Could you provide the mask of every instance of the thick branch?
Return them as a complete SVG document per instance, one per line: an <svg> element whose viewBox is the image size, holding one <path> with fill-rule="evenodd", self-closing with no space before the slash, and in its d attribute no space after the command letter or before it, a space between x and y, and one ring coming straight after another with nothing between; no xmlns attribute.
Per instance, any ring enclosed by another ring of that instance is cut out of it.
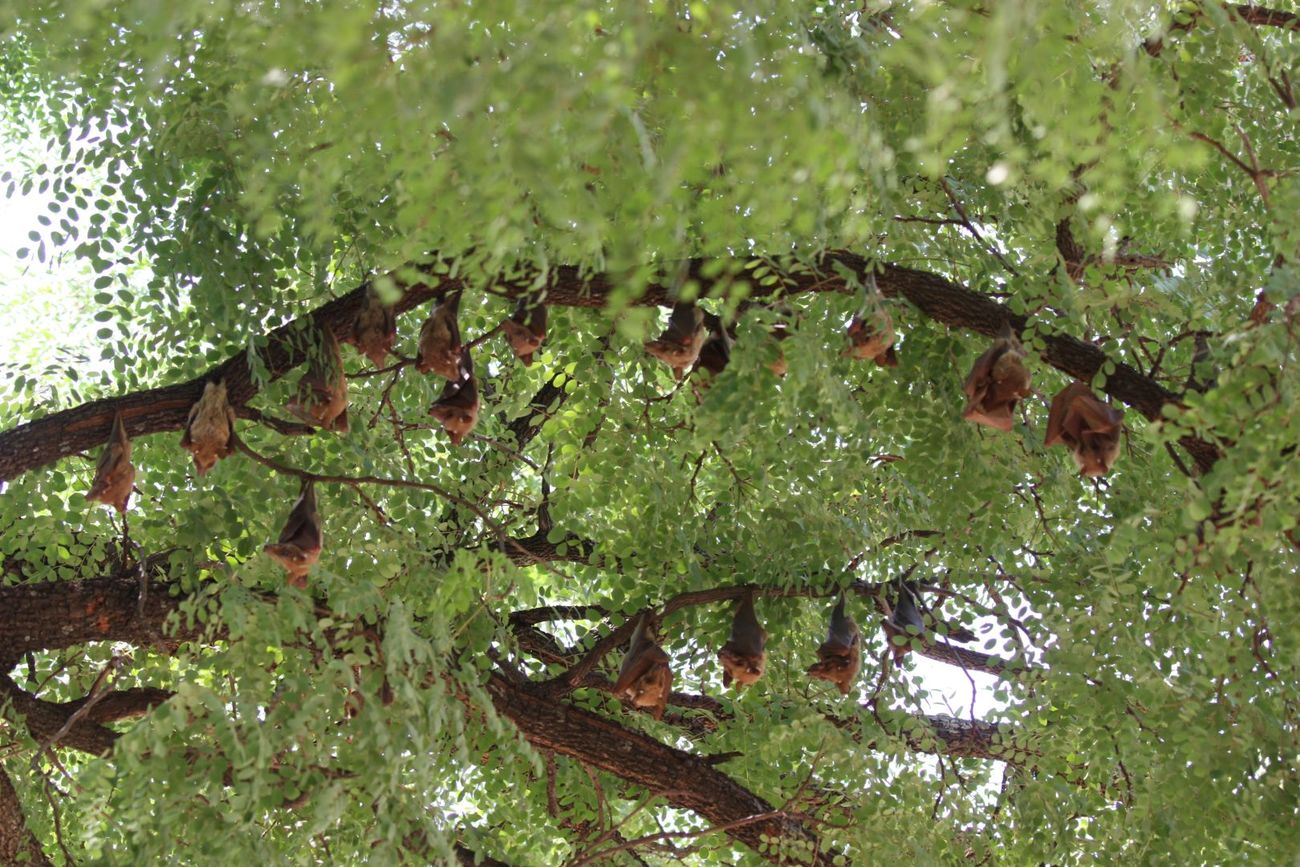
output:
<svg viewBox="0 0 1300 867"><path fill-rule="evenodd" d="M65 710L58 704L42 701L19 687L6 673L0 676L0 703L10 705L9 713L24 717L27 730L32 738L42 743L48 742L61 732L73 712ZM57 746L72 748L101 757L110 751L118 736L115 732L97 723L82 718L59 736Z"/></svg>
<svg viewBox="0 0 1300 867"><path fill-rule="evenodd" d="M533 746L565 755L663 796L671 806L695 812L717 826L726 826L728 836L779 864L781 857L769 849L763 853L764 838L790 840L815 847L817 838L805 823L776 813L772 806L708 764L705 760L661 743L587 711L541 697L525 687L512 684L495 674L487 685L497 712L513 722ZM813 864L832 865L831 854L819 854ZM767 817L747 824L743 821L758 816Z"/></svg>
<svg viewBox="0 0 1300 867"><path fill-rule="evenodd" d="M6 670L28 651L57 650L96 641L122 641L138 646L174 647L178 642L196 637L200 630L192 623L165 637L162 628L167 616L175 609L176 601L159 589L147 594L143 612L139 610L140 583L133 577L104 577L72 582L46 582L0 587L0 609L6 613L0 620L0 662Z"/></svg>
<svg viewBox="0 0 1300 867"><path fill-rule="evenodd" d="M0 769L0 863L7 865L25 864L31 867L52 867L52 863L44 853L38 841L27 826L20 801L7 773Z"/></svg>
<svg viewBox="0 0 1300 867"><path fill-rule="evenodd" d="M7 480L36 467L99 447L108 437L115 412L121 411L130 436L181 430L206 380L220 378L227 382L231 404L239 408L257 394L245 352L240 352L213 370L189 382L96 401L24 424L0 435L0 481ZM924 314L948 326L996 336L1004 320L1022 329L1027 321L990 298L933 273L885 264L876 273L877 285L884 296L905 298ZM606 274L583 275L576 268L564 266L552 270L545 287L548 304L596 308L605 305L616 279ZM833 270L836 264L864 280L868 271L868 260L855 254L840 251L822 257L819 270L802 269L786 274L780 291L786 294L849 290L849 284ZM1119 364L1106 383L1106 392L1151 419L1158 419L1163 405L1177 402L1177 396L1127 364ZM1064 335L1047 336L1044 361L1076 379L1090 380L1107 359L1100 348ZM305 341L290 339L302 325L295 321L272 332L262 358L272 380L281 377L306 360ZM365 285L302 318L330 328L342 339L350 336L353 318L365 298ZM744 262L731 261L732 273L718 277L713 262L691 259L674 278L696 282L703 292L724 292L737 281ZM399 314L447 291L466 288L460 277L407 285L397 307ZM1188 437L1182 441L1203 471L1219 456L1214 445ZM490 291L513 296L536 290L530 278L495 282ZM668 283L649 285L638 303L663 304L672 298Z"/></svg>
<svg viewBox="0 0 1300 867"><path fill-rule="evenodd" d="M1267 8L1250 4L1230 4L1225 7L1230 16L1235 17L1249 25L1274 27L1286 30L1300 31L1300 16L1292 12ZM1192 30L1198 23L1204 12L1197 9L1183 21L1174 23L1168 28L1167 33L1186 32ZM1154 37L1143 44L1144 50L1152 57L1160 56L1164 48L1163 37Z"/></svg>

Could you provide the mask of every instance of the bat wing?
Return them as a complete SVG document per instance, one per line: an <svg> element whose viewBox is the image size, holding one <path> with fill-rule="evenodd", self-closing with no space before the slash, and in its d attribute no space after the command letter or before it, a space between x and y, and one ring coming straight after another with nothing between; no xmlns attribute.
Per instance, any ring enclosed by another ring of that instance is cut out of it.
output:
<svg viewBox="0 0 1300 867"><path fill-rule="evenodd" d="M1095 433L1110 433L1119 431L1122 423L1123 412L1115 409L1089 393L1076 400L1073 406L1073 411L1077 413L1084 427Z"/></svg>
<svg viewBox="0 0 1300 867"><path fill-rule="evenodd" d="M1081 383L1074 382L1067 386L1054 396L1050 407L1044 441L1044 446L1050 446L1063 441L1067 430L1067 418L1074 399L1078 392L1077 386L1081 386L1086 389Z"/></svg>
<svg viewBox="0 0 1300 867"><path fill-rule="evenodd" d="M1005 351L1000 345L995 345L977 358L963 384L963 390L968 398L968 409L982 401L990 383L993 367L1001 353Z"/></svg>
<svg viewBox="0 0 1300 867"><path fill-rule="evenodd" d="M667 663L667 658L663 651L655 645L650 644L638 648L635 652L629 651L629 656L622 665L619 676L614 686L614 693L621 696L629 692L635 684L648 674L658 665Z"/></svg>

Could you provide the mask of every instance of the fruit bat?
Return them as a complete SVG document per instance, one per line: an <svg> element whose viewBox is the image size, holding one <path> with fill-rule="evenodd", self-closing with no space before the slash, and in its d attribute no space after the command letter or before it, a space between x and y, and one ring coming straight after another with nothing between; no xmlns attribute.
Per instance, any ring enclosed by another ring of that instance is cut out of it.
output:
<svg viewBox="0 0 1300 867"><path fill-rule="evenodd" d="M530 366L534 355L540 348L545 338L547 323L547 311L546 306L534 300L530 307L528 299L520 299L514 312L501 325L514 354L525 366Z"/></svg>
<svg viewBox="0 0 1300 867"><path fill-rule="evenodd" d="M305 480L302 485L300 494L289 515L276 543L264 545L263 551L280 563L287 571L286 583L299 588L306 588L306 575L319 558L323 540L313 481Z"/></svg>
<svg viewBox="0 0 1300 867"><path fill-rule="evenodd" d="M896 367L898 363L894 343L895 336L892 325L892 320L887 311L882 308L878 310L874 326L856 313L848 326L847 333L851 346L844 354L860 360L873 360L878 366Z"/></svg>
<svg viewBox="0 0 1300 867"><path fill-rule="evenodd" d="M718 316L706 313L705 320L708 335L701 347L697 361L699 367L706 369L714 376L720 375L729 362L730 354L734 341Z"/></svg>
<svg viewBox="0 0 1300 867"><path fill-rule="evenodd" d="M367 290L365 298L353 322L351 336L348 341L371 360L376 368L383 367L396 339L396 317L393 307L383 303L375 289L372 287Z"/></svg>
<svg viewBox="0 0 1300 867"><path fill-rule="evenodd" d="M1265 292L1261 291L1257 296L1256 302L1251 311L1248 318L1251 323L1257 326L1266 324L1269 321L1272 311L1276 309L1276 305L1271 301Z"/></svg>
<svg viewBox="0 0 1300 867"><path fill-rule="evenodd" d="M656 720L661 719L665 710L671 687L672 675L669 665L670 659L654 639L650 616L647 612L641 618L631 638L629 649L622 664L613 692L616 697L630 701L637 708L647 709Z"/></svg>
<svg viewBox="0 0 1300 867"><path fill-rule="evenodd" d="M857 624L845 612L845 598L842 593L831 615L827 639L816 649L819 660L806 671L810 677L829 681L837 685L842 695L847 695L861 667L860 636Z"/></svg>
<svg viewBox="0 0 1300 867"><path fill-rule="evenodd" d="M428 319L421 328L416 364L416 369L423 373L432 372L453 382L461 379L462 344L457 319L461 293L457 292L446 296L436 305Z"/></svg>
<svg viewBox="0 0 1300 867"><path fill-rule="evenodd" d="M767 365L775 376L782 378L787 374L787 362L783 351L778 348L776 357ZM769 335L779 343L791 337L788 327L783 323L777 323L769 330Z"/></svg>
<svg viewBox="0 0 1300 867"><path fill-rule="evenodd" d="M737 602L729 639L718 652L718 658L723 667L723 687L729 687L734 680L740 689L758 681L764 673L766 657L765 649L766 633L756 616L752 591Z"/></svg>
<svg viewBox="0 0 1300 867"><path fill-rule="evenodd" d="M896 590L891 603L891 616L881 624L885 632L890 638L890 646L895 662L899 662L911 648L910 643L897 644L892 640L897 634L908 639L926 633L925 619L921 611L921 591L915 582L899 580L896 584ZM962 627L950 627L947 632L947 638L960 642L970 642L976 639L975 634Z"/></svg>
<svg viewBox="0 0 1300 867"><path fill-rule="evenodd" d="M918 606L919 597L915 585L910 582L899 582L893 602L891 616L884 624L884 630L890 638L890 646L895 662L900 662L910 649L909 644L897 644L892 640L894 636L902 636L909 639L914 635L922 635L925 630L924 620Z"/></svg>
<svg viewBox="0 0 1300 867"><path fill-rule="evenodd" d="M227 388L224 381L216 382L208 381L199 400L190 409L180 445L191 452L197 475L202 477L221 459L234 453L233 437L235 420L235 414L227 399Z"/></svg>
<svg viewBox="0 0 1300 867"><path fill-rule="evenodd" d="M98 461L95 475L90 488L86 495L87 499L113 506L121 513L125 513L135 477L135 469L131 461L131 444L126 431L122 415L119 411L115 415L109 440Z"/></svg>
<svg viewBox="0 0 1300 867"><path fill-rule="evenodd" d="M1025 350L1008 323L1004 323L1001 333L989 349L976 360L962 387L968 399L962 416L969 421L1005 431L1012 429L1012 415L1018 401L1030 395L1030 374L1024 363Z"/></svg>
<svg viewBox="0 0 1300 867"><path fill-rule="evenodd" d="M1086 384L1074 381L1054 397L1050 408L1044 445L1049 446L1062 442L1070 449L1082 476L1099 477L1110 470L1119 454L1123 413L1096 398Z"/></svg>
<svg viewBox="0 0 1300 867"><path fill-rule="evenodd" d="M673 309L666 329L659 337L644 344L646 351L672 368L675 377L680 380L688 369L694 365L699 358L703 346L709 335L709 330L705 327L704 312L692 304L676 304Z"/></svg>
<svg viewBox="0 0 1300 867"><path fill-rule="evenodd" d="M327 327L322 330L321 352L310 359L307 370L298 381L296 397L287 405L288 411L297 417L326 430L346 433L348 429L348 409L347 385L339 343L332 330Z"/></svg>
<svg viewBox="0 0 1300 867"><path fill-rule="evenodd" d="M479 412L479 397L469 349L464 347L457 365L462 372L458 379L448 381L438 399L432 405L428 413L441 423L454 445L459 445L476 425Z"/></svg>

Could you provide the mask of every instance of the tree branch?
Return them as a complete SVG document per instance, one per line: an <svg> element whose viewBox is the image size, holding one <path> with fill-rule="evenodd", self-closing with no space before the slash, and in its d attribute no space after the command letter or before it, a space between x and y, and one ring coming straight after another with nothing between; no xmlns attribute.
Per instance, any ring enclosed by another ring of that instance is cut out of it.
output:
<svg viewBox="0 0 1300 867"><path fill-rule="evenodd" d="M725 826L727 835L773 863L783 863L783 857L769 845L772 840L789 840L811 847L817 854L811 864L830 867L835 854L822 851L812 830L805 823L775 812L771 805L707 763L704 759L666 745L584 710L542 697L528 687L512 684L500 675L492 675L487 688L497 712L512 721L534 747L565 755L662 796L670 805L696 813L715 825ZM680 788L665 791L665 780ZM767 815L763 820L750 821L752 817Z"/></svg>
<svg viewBox="0 0 1300 867"><path fill-rule="evenodd" d="M27 826L20 801L8 774L0 767L0 863L7 865L25 864L29 867L52 867L52 863L45 854L36 838Z"/></svg>
<svg viewBox="0 0 1300 867"><path fill-rule="evenodd" d="M95 401L18 426L0 435L0 482L59 459L97 448L107 440L115 413L122 413L129 436L181 430L206 380L225 379L231 403L238 411L257 394L246 352L241 351L214 369L188 382ZM995 337L1005 321L1022 330L1028 320L996 301L934 273L885 264L874 273L881 295L905 298L927 316L950 327ZM271 380L278 379L306 360L305 341L292 337L308 323L332 329L340 341L351 335L352 322L369 289L367 284L270 333L261 358ZM850 291L850 283L836 271L840 267L859 280L866 280L871 263L862 256L843 251L822 255L815 268L787 269L776 292L783 295ZM732 284L745 281L746 260L716 261L697 259L685 262L672 283L650 283L637 303L645 305L667 304L672 296L671 287L690 280L704 293L725 293ZM618 280L611 274L584 275L576 268L561 265L549 273L545 288L548 305L597 308L605 305ZM1126 364L1118 364L1104 386L1107 393L1155 421L1166 404L1178 404L1178 396ZM1089 382L1108 359L1100 348L1065 335L1047 334L1043 360L1067 375ZM465 289L463 277L448 277L429 282L407 283L396 308L400 314L446 292ZM1201 471L1207 470L1220 454L1214 445L1188 436L1182 440ZM537 290L532 278L494 281L492 291L512 297Z"/></svg>

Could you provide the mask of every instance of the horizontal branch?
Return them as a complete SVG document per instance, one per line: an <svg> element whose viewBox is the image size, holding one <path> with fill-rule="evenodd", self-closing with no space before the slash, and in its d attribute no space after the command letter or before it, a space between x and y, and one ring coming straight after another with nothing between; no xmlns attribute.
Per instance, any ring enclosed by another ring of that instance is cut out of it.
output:
<svg viewBox="0 0 1300 867"><path fill-rule="evenodd" d="M0 435L0 482L63 458L98 448L107 440L115 413L121 412L130 437L182 429L207 380L225 379L231 404L238 410L257 394L246 352L241 351L215 368L188 382L95 401L23 424ZM904 298L936 322L990 336L996 335L1005 321L1022 330L1027 320L996 301L936 274L888 264L877 266L874 279L883 296ZM270 378L276 380L306 360L306 347L291 338L308 321L331 330L342 340L351 336L353 319L365 300L368 283L304 316L269 333L261 358ZM618 281L610 274L585 274L568 265L552 269L540 288L532 279L497 280L488 290L510 296L545 290L549 305L600 308L608 302ZM846 252L824 254L816 269L792 269L782 274L778 294L849 291L850 283L835 270L841 267L859 281L867 279L870 263L865 257ZM733 284L744 280L745 260L696 260L687 261L671 283L650 283L637 303L649 305L668 303L672 297L670 286L691 280L704 293L726 293ZM1118 364L1104 386L1107 393L1154 421L1166 404L1177 403L1179 397L1127 364ZM1044 361L1068 375L1089 382L1108 359L1102 349L1063 334L1045 336ZM463 277L430 278L428 282L406 283L396 309L400 315L439 295L467 288ZM1188 436L1182 442L1202 471L1209 468L1219 456L1215 446Z"/></svg>
<svg viewBox="0 0 1300 867"><path fill-rule="evenodd" d="M118 734L99 723L85 719L77 720L63 732L74 712L66 710L58 704L41 700L21 688L6 674L0 674L0 705L8 705L6 713L22 717L26 728L32 739L42 743L50 742L58 735L56 746L72 748L96 756L106 755L117 740Z"/></svg>

